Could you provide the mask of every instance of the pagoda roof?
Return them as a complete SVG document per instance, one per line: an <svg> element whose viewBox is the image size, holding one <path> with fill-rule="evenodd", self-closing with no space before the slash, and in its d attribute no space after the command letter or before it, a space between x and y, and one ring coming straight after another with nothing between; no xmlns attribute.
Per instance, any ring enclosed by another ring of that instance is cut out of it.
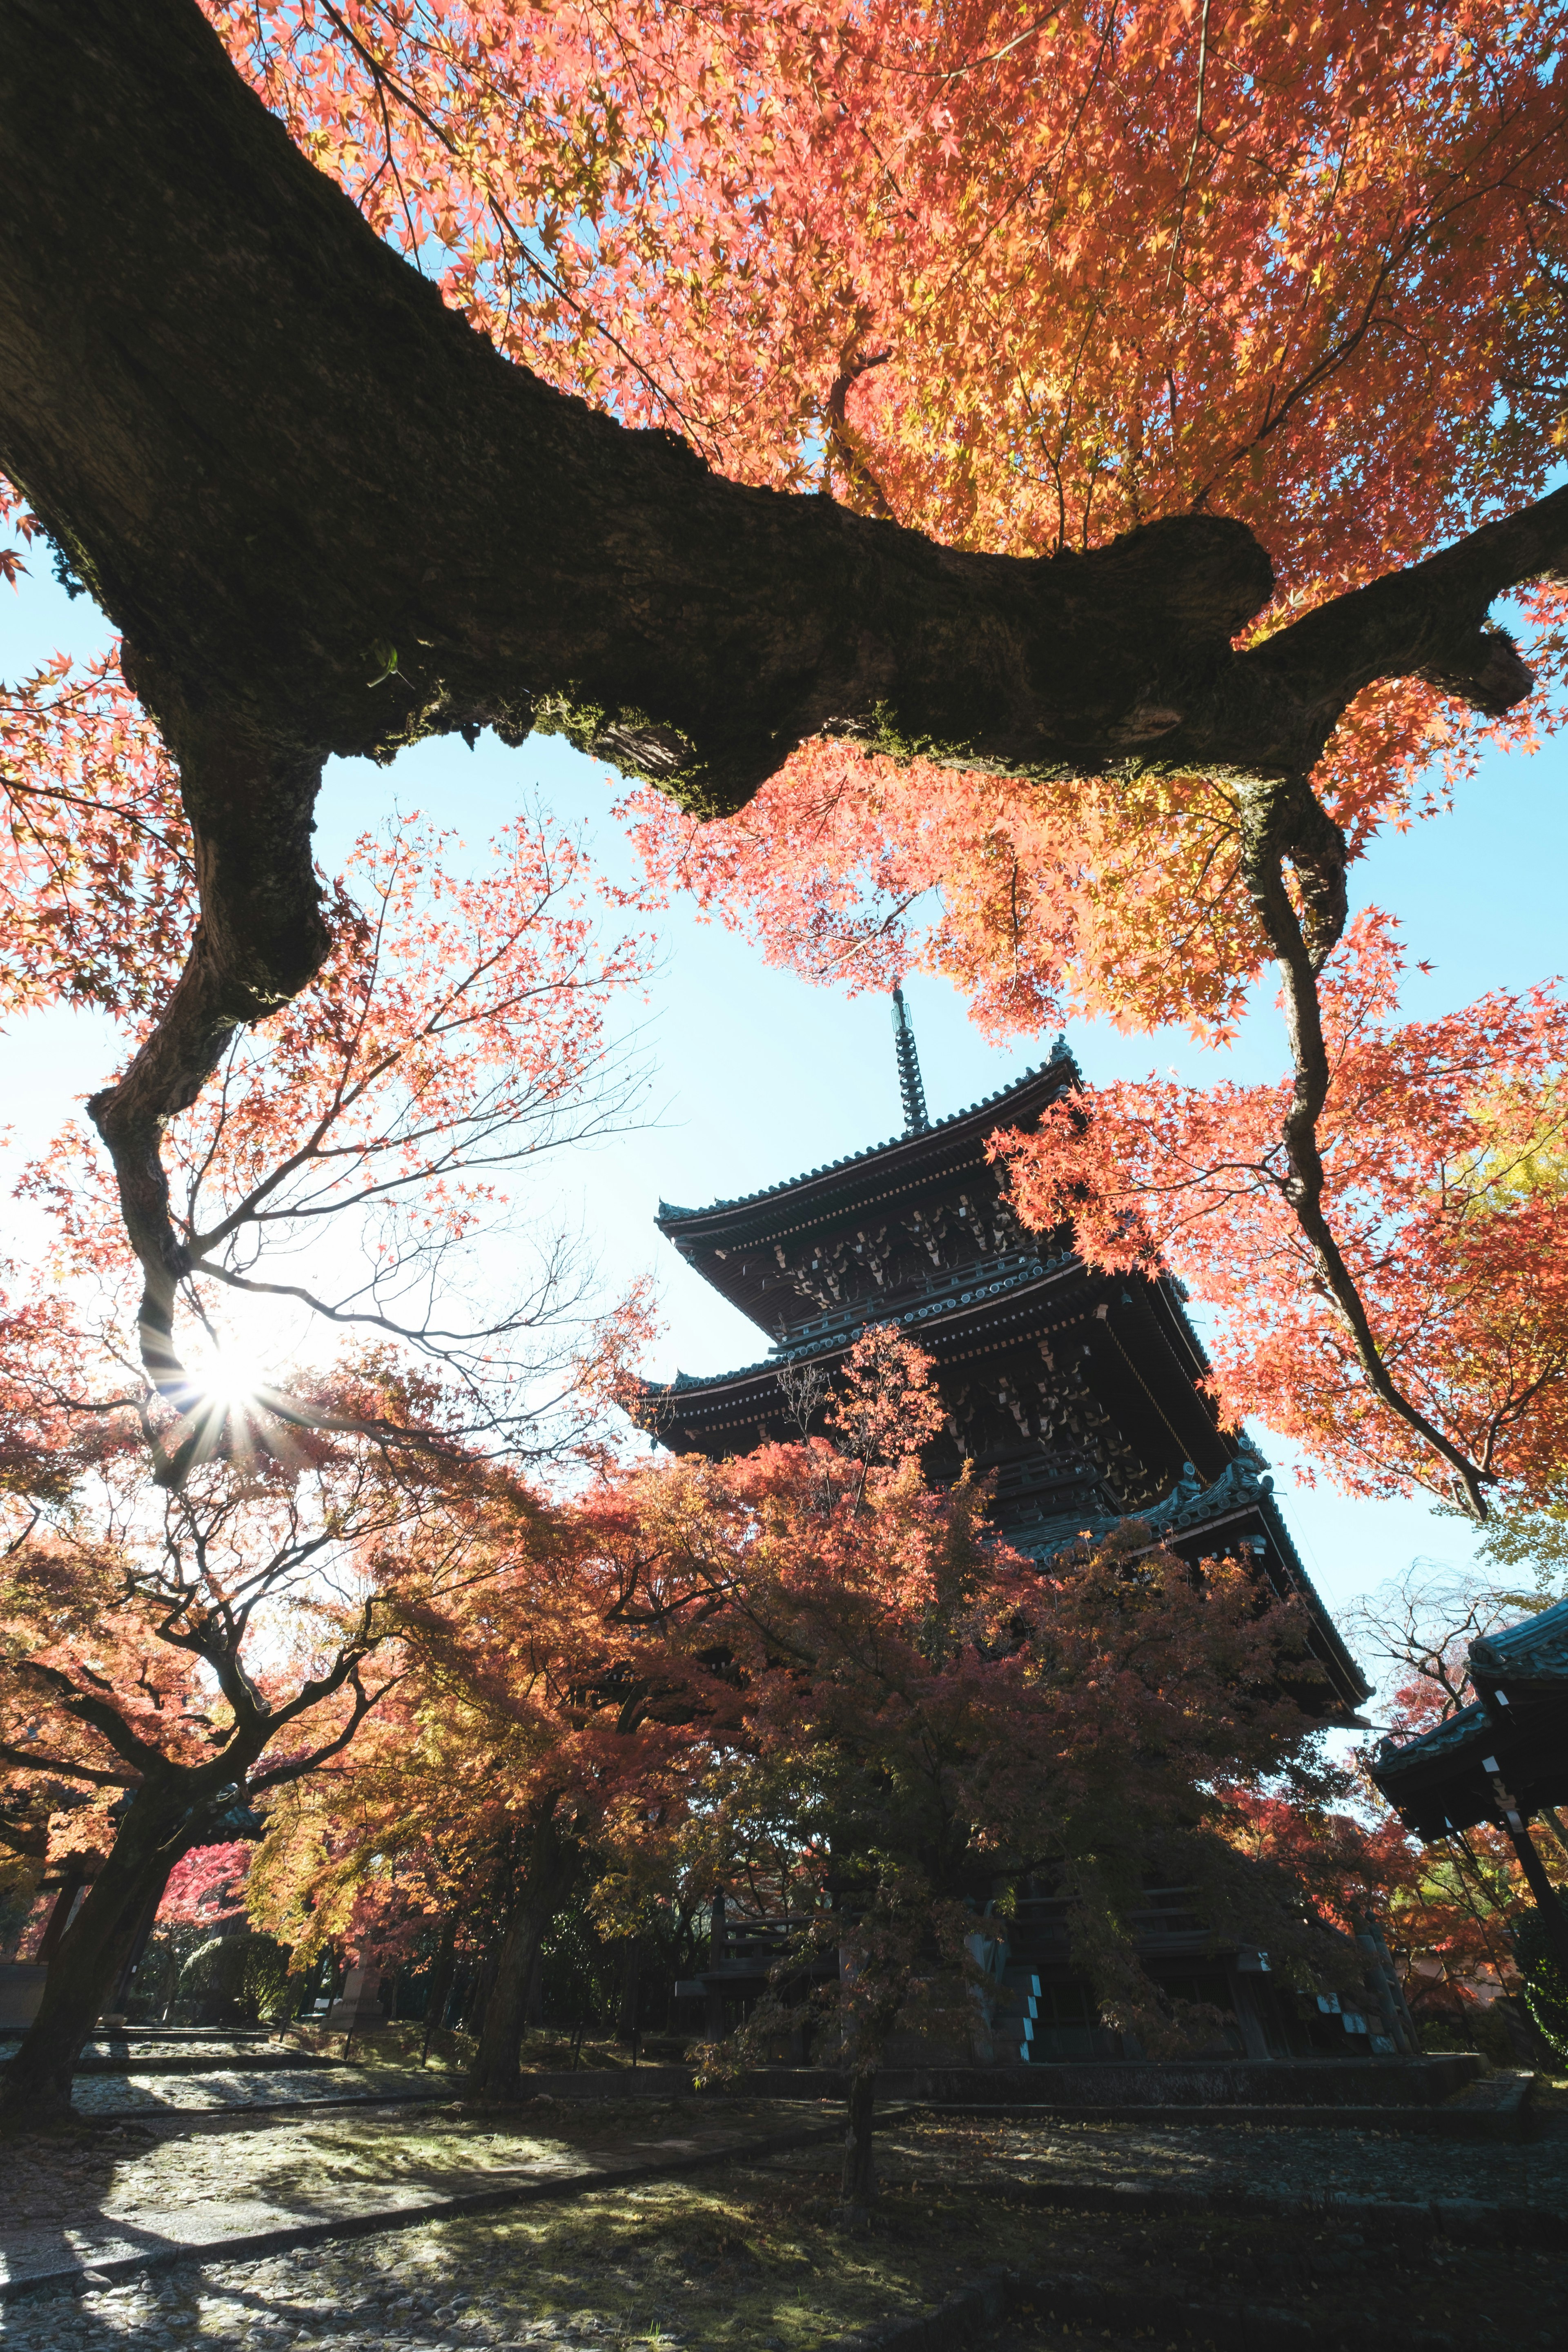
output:
<svg viewBox="0 0 1568 2352"><path fill-rule="evenodd" d="M871 1323L894 1323L931 1353L939 1376L1044 1340L1092 1365L1096 1391L1147 1458L1196 1464L1199 1479L1217 1477L1236 1453L1201 1382L1208 1361L1185 1314L1182 1288L1171 1276L1120 1278L1094 1272L1071 1250L1041 1247L966 1268L905 1304L867 1300L800 1327L759 1360L712 1374L677 1373L668 1382L643 1382L636 1419L675 1452L742 1453L769 1429L794 1423L789 1383L796 1367L808 1363L831 1373ZM738 1258L725 1265L699 1264L706 1279L742 1271ZM1075 1528L1084 1524L1080 1507L1073 1504Z"/></svg>
<svg viewBox="0 0 1568 2352"><path fill-rule="evenodd" d="M660 1202L657 1220L659 1229L681 1248L761 1237L780 1226L780 1212L789 1212L790 1229L913 1187L971 1156L973 1146L999 1128L1035 1119L1048 1104L1082 1084L1076 1063L1063 1042L1047 1063L1032 1068L993 1094L913 1133L895 1137L751 1193L692 1208Z"/></svg>
<svg viewBox="0 0 1568 2352"><path fill-rule="evenodd" d="M895 1323L931 1351L941 1379L971 1380L975 1369L1022 1349L1078 1365L1092 1403L1109 1413L1135 1461L1181 1477L1152 1505L1147 1469L1124 1492L1076 1455L1037 1475L1016 1462L1000 1464L993 1517L1000 1537L1041 1562L1131 1517L1193 1562L1219 1550L1250 1553L1264 1583L1303 1602L1312 1629L1308 1643L1333 1696L1328 1709L1343 1721L1370 1689L1334 1627L1289 1535L1256 1450L1224 1432L1204 1382L1208 1360L1184 1311L1185 1290L1169 1275L1114 1276L1085 1265L1065 1230L989 1257L963 1257L874 1297L862 1295L805 1318L778 1319L779 1339L765 1358L722 1372L643 1383L637 1422L673 1451L732 1454L798 1423L797 1368L834 1370L869 1323ZM697 1273L767 1330L790 1236L828 1237L858 1218L884 1228L923 1195L951 1199L959 1181L986 1166L986 1144L1000 1129L1032 1127L1051 1104L1081 1089L1082 1077L1063 1040L1047 1062L957 1113L750 1194L693 1209L660 1202L657 1223Z"/></svg>
<svg viewBox="0 0 1568 2352"><path fill-rule="evenodd" d="M1334 1624L1290 1535L1263 1458L1245 1435L1238 1443L1211 1427L1210 1445L1222 1452L1223 1465L1205 1481L1188 1463L1173 1491L1157 1501L1127 1512L1079 1504L1067 1510L1006 1509L998 1497L997 1531L1007 1543L1044 1565L1087 1537L1095 1541L1131 1518L1147 1526L1153 1539L1192 1560L1235 1549L1252 1551L1276 1593L1300 1599L1311 1624L1309 1648L1325 1675L1342 1720L1372 1689ZM645 1391L650 1411L643 1424L656 1430L678 1400L702 1396L757 1416L767 1411L781 1416L784 1404L776 1374L791 1359L817 1353L803 1348L711 1379L678 1374L666 1389ZM680 1444L666 1423L662 1442Z"/></svg>
<svg viewBox="0 0 1568 2352"><path fill-rule="evenodd" d="M666 1390L658 1383L646 1384L649 1395L708 1391L719 1394L736 1385L776 1376L780 1369L805 1360L837 1361L848 1352L867 1328L890 1322L917 1335L929 1323L947 1333L961 1322L973 1322L991 1313L992 1303L1017 1293L1032 1293L1076 1276L1091 1284L1099 1281L1072 1250L1052 1253L1043 1247L1007 1259L992 1261L958 1271L900 1310L868 1299L855 1302L831 1316L819 1317L802 1326L788 1342L777 1344L764 1359L711 1374L691 1375L678 1370Z"/></svg>

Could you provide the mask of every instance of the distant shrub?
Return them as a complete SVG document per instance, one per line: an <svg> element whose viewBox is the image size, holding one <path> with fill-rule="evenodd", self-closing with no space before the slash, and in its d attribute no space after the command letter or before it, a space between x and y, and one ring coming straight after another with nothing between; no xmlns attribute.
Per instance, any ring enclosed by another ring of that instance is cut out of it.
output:
<svg viewBox="0 0 1568 2352"><path fill-rule="evenodd" d="M1525 1998L1534 2025L1557 2057L1568 2059L1568 1982L1548 1944L1544 1927L1538 1914L1531 1912L1522 1922L1515 1937L1516 1959L1525 1980Z"/></svg>
<svg viewBox="0 0 1568 2352"><path fill-rule="evenodd" d="M253 2022L275 2018L286 1998L289 1952L269 1936L250 1933L208 1938L190 1952L180 1970L174 1999L176 2008L187 2021L217 2024Z"/></svg>

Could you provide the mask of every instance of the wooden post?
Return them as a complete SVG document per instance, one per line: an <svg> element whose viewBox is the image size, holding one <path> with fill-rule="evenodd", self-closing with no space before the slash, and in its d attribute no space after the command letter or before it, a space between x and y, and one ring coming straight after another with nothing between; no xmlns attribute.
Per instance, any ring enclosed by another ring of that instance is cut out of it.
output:
<svg viewBox="0 0 1568 2352"><path fill-rule="evenodd" d="M722 1892L712 1897L708 1970L716 1970L723 1961L727 1948L726 1899ZM726 2027L725 2004L722 1991L710 1989L706 2001L705 2026L709 2035L714 2042L723 2038Z"/></svg>

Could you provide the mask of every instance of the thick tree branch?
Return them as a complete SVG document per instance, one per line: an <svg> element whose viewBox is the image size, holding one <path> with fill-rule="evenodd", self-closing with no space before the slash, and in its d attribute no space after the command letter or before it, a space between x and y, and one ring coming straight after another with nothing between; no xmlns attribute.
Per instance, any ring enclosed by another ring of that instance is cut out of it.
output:
<svg viewBox="0 0 1568 2352"><path fill-rule="evenodd" d="M159 1768L164 1761L162 1751L138 1738L114 1705L81 1691L68 1674L40 1660L28 1658L18 1661L18 1670L31 1675L48 1685L61 1712L69 1715L99 1733L131 1769L144 1775Z"/></svg>
<svg viewBox="0 0 1568 2352"><path fill-rule="evenodd" d="M870 471L847 415L847 393L858 378L882 364L892 355L886 351L864 356L847 356L843 369L831 386L827 410L827 452L829 471L835 461L841 467L851 486L861 493L870 512L883 520L897 520L878 478Z"/></svg>
<svg viewBox="0 0 1568 2352"><path fill-rule="evenodd" d="M12 0L1 168L5 196L0 453L128 637L135 684L184 761L192 727L210 719L308 753L388 754L421 732L491 723L511 737L551 727L709 813L739 806L805 737L834 727L1029 770L1121 757L1142 738L1144 709L1214 661L1268 598L1269 565L1245 526L1208 516L1171 517L1093 554L1037 561L957 552L822 499L788 497L722 480L671 434L627 431L502 359L373 234L344 194L312 168L236 74L194 0L87 0L67 18L47 0ZM73 287L68 335L55 297L64 268ZM54 110L25 102L46 85L61 92Z"/></svg>
<svg viewBox="0 0 1568 2352"><path fill-rule="evenodd" d="M1528 692L1528 674L1485 619L1496 594L1568 559L1568 491L1479 531L1426 562L1337 600L1246 653L1230 645L1271 593L1268 561L1244 525L1206 515L1172 516L1089 554L1028 560L959 552L822 499L789 498L717 478L674 436L626 430L502 360L374 234L239 80L194 0L12 0L4 75L1 454L128 637L133 680L179 753L199 837L222 830L285 866L324 752L388 754L419 733L491 722L510 736L551 727L708 813L739 806L805 737L829 729L1026 774L1157 764L1278 780L1308 771L1349 699L1374 677L1419 671L1493 710ZM268 876L241 880L214 846L202 883L210 921L245 943L268 920L294 928L294 955L266 947L254 993L264 1003L303 943L296 878L271 909ZM268 848L264 805L288 804Z"/></svg>
<svg viewBox="0 0 1568 2352"><path fill-rule="evenodd" d="M331 1741L308 1754L251 1776L247 1792L253 1795L277 1788L312 1773L351 1744L362 1722L385 1695L405 1677L395 1675L374 1692L366 1694L359 1673L363 1655L355 1657L352 1668L331 1685L331 1688L351 1686L355 1696L350 1718ZM278 1718L280 1726L303 1710L296 1706Z"/></svg>
<svg viewBox="0 0 1568 2352"><path fill-rule="evenodd" d="M34 1749L16 1747L0 1740L0 1759L33 1771L56 1771L62 1776L105 1787L126 1787L133 1784L134 1775L130 1771L120 1773L99 1769Z"/></svg>
<svg viewBox="0 0 1568 2352"><path fill-rule="evenodd" d="M1309 774L1349 701L1375 678L1419 673L1491 713L1529 693L1531 675L1486 616L1502 591L1568 562L1568 490L1313 613L1247 652L1232 646L1272 594L1269 561L1244 524L1201 513L1166 518L1091 552L1031 560L950 551L886 520L721 479L672 434L628 431L504 360L383 243L240 80L194 0L8 0L0 68L0 459L126 636L128 674L178 757L199 860L203 923L162 1022L121 1083L95 1101L147 1280L143 1344L154 1380L180 1402L187 1391L168 1340L182 1263L157 1149L162 1124L195 1098L237 1024L257 1020L306 983L326 948L309 863L310 803L327 753L388 756L421 734L492 725L509 740L552 730L706 814L735 810L813 734L1026 776L1154 769L1228 776L1246 788L1290 785L1268 823L1307 891L1310 964L1337 922L1334 847L1289 780ZM1308 830L1278 831L1288 805Z"/></svg>
<svg viewBox="0 0 1568 2352"><path fill-rule="evenodd" d="M174 1307L179 1283L191 1269L189 1255L174 1231L160 1145L166 1120L195 1102L240 1025L259 1020L295 994L317 971L329 943L310 856L311 817L321 761L277 744L259 742L235 724L187 728L181 776L195 835L203 913L188 960L157 1024L122 1077L89 1099L89 1108L110 1152L128 1233L144 1271L140 1335L142 1360L153 1385L184 1411L201 1404L173 1349Z"/></svg>

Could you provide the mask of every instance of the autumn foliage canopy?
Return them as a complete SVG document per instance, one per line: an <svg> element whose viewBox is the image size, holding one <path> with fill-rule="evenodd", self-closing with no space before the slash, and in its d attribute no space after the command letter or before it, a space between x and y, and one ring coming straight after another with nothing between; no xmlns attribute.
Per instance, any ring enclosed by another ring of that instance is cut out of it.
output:
<svg viewBox="0 0 1568 2352"><path fill-rule="evenodd" d="M1242 519L1270 553L1276 587L1254 640L1542 493L1566 446L1563 10L1486 0L1393 16L1358 0L1308 12L1214 4L1085 7L753 5L737 12L575 4L545 11L443 0L205 0L234 60L307 154L507 357L629 421L678 431L724 474L852 504L958 548L1063 559L1161 518L1202 510ZM1096 1099L1111 1191L1084 1204L1086 1234L1134 1204L1141 1231L1221 1308L1246 1294L1258 1325L1228 1339L1217 1377L1227 1410L1268 1414L1363 1492L1426 1484L1472 1514L1550 1488L1561 1453L1555 1191L1523 1206L1505 1179L1520 1138L1555 1135L1557 999L1492 1003L1436 1025L1401 1023L1393 919L1321 919L1294 962L1285 901L1263 913L1254 868L1258 807L1243 776L1165 770L1013 778L972 772L919 741L867 748L824 738L804 747L737 818L700 825L645 791L625 811L651 875L814 979L878 987L914 966L953 979L993 1034L1032 1034L1074 1013L1224 1040L1275 961L1284 971L1297 1068L1279 1090L1108 1089ZM1510 620L1541 692L1491 711L1435 670L1369 687L1311 777L1338 866L1466 785L1489 740L1528 744L1556 723L1563 589L1545 576L1518 593ZM1314 1034L1374 1019L1395 1097L1369 1117L1368 1066ZM89 723L78 690L55 678L26 689L16 724L32 731ZM1019 1167L1021 1198L1050 1222L1068 1181L1051 1158ZM161 887L167 854L153 814L133 857ZM135 720L105 706L103 761ZM1452 1264L1462 1307L1426 1318ZM1287 1135L1282 1117L1297 1084L1312 1115ZM1152 706L1138 723L1153 742L1171 717Z"/></svg>

